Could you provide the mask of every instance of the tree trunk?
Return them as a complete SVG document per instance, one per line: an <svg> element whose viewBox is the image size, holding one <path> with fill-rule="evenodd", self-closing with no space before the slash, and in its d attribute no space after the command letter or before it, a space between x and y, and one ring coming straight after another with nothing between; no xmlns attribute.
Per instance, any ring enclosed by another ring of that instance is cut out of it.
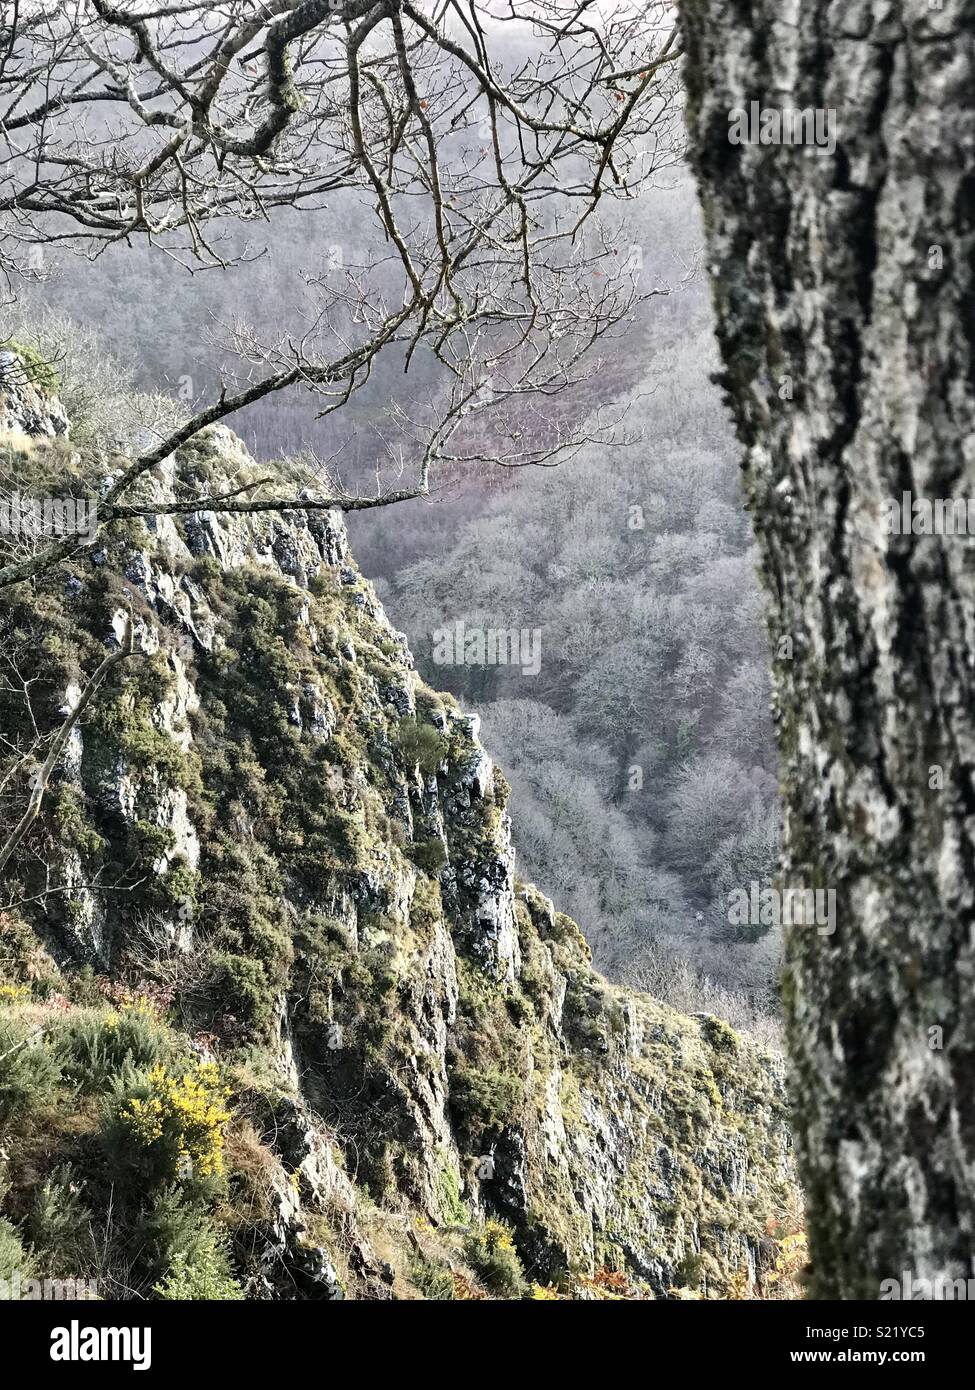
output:
<svg viewBox="0 0 975 1390"><path fill-rule="evenodd" d="M799 1159L807 1195L813 1296L878 1299L884 1279L972 1276L975 1204L975 542L958 535L888 534L888 500L975 498L975 295L975 4L970 0L925 1L681 0L689 123L704 212L726 391L744 451L744 488L757 534L768 599L785 821L782 885L835 890L837 922L832 936L805 925L789 929L785 989ZM729 113L756 101L763 107L834 109L836 152L783 145L731 144Z"/></svg>

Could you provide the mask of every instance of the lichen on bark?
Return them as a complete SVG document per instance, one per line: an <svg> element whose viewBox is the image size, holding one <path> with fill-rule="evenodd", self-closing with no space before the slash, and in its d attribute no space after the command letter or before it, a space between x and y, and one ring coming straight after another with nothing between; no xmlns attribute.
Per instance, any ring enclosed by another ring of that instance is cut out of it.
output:
<svg viewBox="0 0 975 1390"><path fill-rule="evenodd" d="M877 1298L886 1277L966 1277L972 1274L975 1040L972 1010L975 799L973 572L968 538L886 533L887 498L954 498L973 493L975 87L972 3L883 3L681 0L692 160L700 186L726 392L743 450L744 493L755 525L768 608L785 819L782 882L835 889L838 927L831 937L794 927L788 945L786 997L800 1165L807 1191L813 1293L820 1297ZM838 134L835 152L728 141L729 113L755 100L765 107L833 110Z"/></svg>

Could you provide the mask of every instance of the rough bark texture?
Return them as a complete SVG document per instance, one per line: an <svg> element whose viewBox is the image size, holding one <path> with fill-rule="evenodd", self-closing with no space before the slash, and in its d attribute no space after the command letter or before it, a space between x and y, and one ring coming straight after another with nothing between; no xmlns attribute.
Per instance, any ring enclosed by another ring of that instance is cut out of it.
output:
<svg viewBox="0 0 975 1390"><path fill-rule="evenodd" d="M889 3L681 0L689 120L703 204L726 388L744 451L744 477L767 585L785 809L784 885L836 889L838 921L832 937L805 926L792 929L785 980L801 1168L807 1192L815 1296L876 1299L885 1278L972 1275L975 1156L975 1011L972 1007L975 808L975 568L970 538L885 534L886 499L975 497L973 266L975 198L975 3ZM729 110L756 100L766 107L836 109L837 151L729 143Z"/></svg>

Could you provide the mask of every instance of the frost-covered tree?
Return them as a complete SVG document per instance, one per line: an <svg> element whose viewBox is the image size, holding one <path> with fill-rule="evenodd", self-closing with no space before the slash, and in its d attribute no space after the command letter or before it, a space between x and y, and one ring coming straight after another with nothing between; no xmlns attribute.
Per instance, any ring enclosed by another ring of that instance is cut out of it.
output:
<svg viewBox="0 0 975 1390"><path fill-rule="evenodd" d="M491 460L515 467L552 462L612 429L601 419L583 433L557 413L529 432L523 420L534 399L577 389L600 368L596 346L623 326L645 293L596 205L632 194L679 153L676 83L677 38L667 4L626 4L592 15L566 0L536 0L514 12L451 0L433 10L406 0L180 0L154 7L137 0L13 0L0 6L0 289L44 276L51 250L97 257L143 241L191 269L226 269L260 253L260 246L224 232L273 227L276 214L300 211L318 225L324 247L340 243L350 204L369 217L373 232L305 277L300 314L268 335L236 314L224 331L239 373L171 429L160 429L100 490L99 523L106 527L140 514L139 480L202 429L279 393L299 388L313 392L319 419L345 410L382 360L436 368L437 388L397 406L395 456L411 471L409 484L350 493L321 459L318 485L286 496L254 483L231 497L200 496L188 504L237 512L335 507L352 512L429 494L431 469ZM30 557L0 557L0 587L24 580L74 553L77 538L67 537ZM479 422L492 413L500 420L487 447ZM0 349L11 338L0 319Z"/></svg>

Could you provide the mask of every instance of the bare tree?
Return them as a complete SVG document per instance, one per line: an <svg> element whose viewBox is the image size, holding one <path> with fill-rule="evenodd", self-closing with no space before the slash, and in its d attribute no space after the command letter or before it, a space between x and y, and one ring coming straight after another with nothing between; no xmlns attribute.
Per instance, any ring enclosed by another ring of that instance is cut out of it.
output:
<svg viewBox="0 0 975 1390"><path fill-rule="evenodd" d="M944 4L783 6L776 0L741 6L681 0L689 120L707 225L725 383L744 451L744 478L767 586L785 816L783 883L836 892L836 932L789 929L786 993L797 1136L808 1203L814 1293L819 1297L877 1299L887 1278L968 1279L975 1239L972 972L975 899L973 574L970 536L930 524L933 505L972 496L975 434L972 179L975 150L975 6L968 0ZM757 117L752 140L741 141L742 122ZM782 144L784 128L806 137Z"/></svg>
<svg viewBox="0 0 975 1390"><path fill-rule="evenodd" d="M310 283L306 318L269 342L237 324L231 340L247 368L238 380L143 452L103 491L98 512L102 526L142 511L130 501L133 484L199 431L272 393L301 385L321 396L320 416L339 411L366 382L380 353L392 354L407 370L419 355L436 362L445 386L435 408L401 419L417 470L413 486L364 497L326 486L317 496L241 495L202 498L167 510L371 507L427 494L435 464L479 457L463 440L474 418L509 402L562 392L599 368L596 345L626 322L639 298L634 269L594 214L603 197L628 197L679 154L675 31L663 0L630 0L609 13L577 0L535 0L527 6L455 0L420 6L408 0L179 0L159 6L148 0L7 0L0 56L0 271L12 286L18 275L37 275L44 246L96 255L139 236L198 271L253 254L230 230L270 222L278 208L300 208L320 215L338 195L359 197L374 213L378 248L355 265L334 266ZM593 429L559 428L538 442L513 429L504 461L513 466L550 462L591 439L609 439L605 421ZM34 576L73 552L67 536L41 553L0 565L0 587Z"/></svg>

